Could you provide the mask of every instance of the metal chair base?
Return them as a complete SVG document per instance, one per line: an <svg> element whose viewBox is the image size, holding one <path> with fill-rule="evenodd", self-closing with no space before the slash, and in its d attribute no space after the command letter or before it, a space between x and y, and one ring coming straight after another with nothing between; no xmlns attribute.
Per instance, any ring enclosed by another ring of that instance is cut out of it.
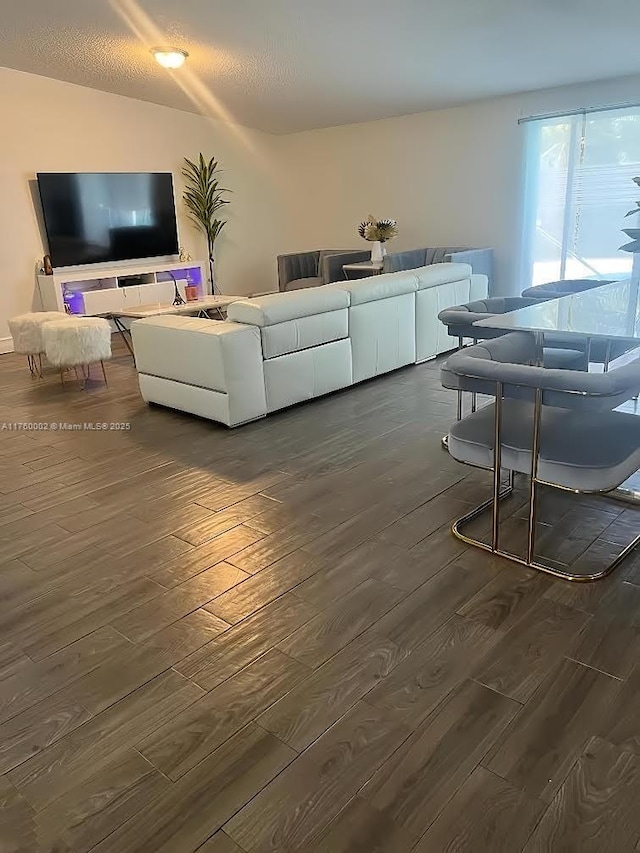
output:
<svg viewBox="0 0 640 853"><path fill-rule="evenodd" d="M458 389L457 396L457 413L456 420L458 421L462 420L464 407L463 398L463 392ZM477 409L477 394L473 391L471 394L471 412L475 413ZM441 442L443 449L448 452L449 448L448 441L448 433L442 438ZM464 339L460 337L458 339L457 352L464 348ZM473 339L473 344L477 343L477 339Z"/></svg>
<svg viewBox="0 0 640 853"><path fill-rule="evenodd" d="M518 564L564 580L576 583L592 582L604 578L614 570L636 547L640 542L640 534L619 553L614 560L601 570L585 575L580 575L560 570L555 566L538 559L529 560L466 535L462 528L472 521L486 514L490 516L494 508L494 498L492 497L455 521L452 526L452 533L461 541L495 555L500 556ZM500 503L512 494L512 487L502 490L499 496Z"/></svg>

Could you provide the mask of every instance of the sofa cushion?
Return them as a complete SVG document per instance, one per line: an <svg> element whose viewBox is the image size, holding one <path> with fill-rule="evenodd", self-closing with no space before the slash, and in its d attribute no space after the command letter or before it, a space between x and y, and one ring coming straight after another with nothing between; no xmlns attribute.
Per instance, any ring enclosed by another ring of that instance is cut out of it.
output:
<svg viewBox="0 0 640 853"><path fill-rule="evenodd" d="M418 268L413 271L418 281L418 289L421 290L465 279L470 279L472 272L471 265L462 263L440 263Z"/></svg>
<svg viewBox="0 0 640 853"><path fill-rule="evenodd" d="M324 286L305 290L275 294L234 302L229 306L227 314L229 320L265 327L312 315L343 309L349 307L349 294L342 289L330 286Z"/></svg>
<svg viewBox="0 0 640 853"><path fill-rule="evenodd" d="M385 300L376 300L351 307L349 314L350 338L353 360L353 382L359 382L416 362L416 351L415 294L407 293Z"/></svg>
<svg viewBox="0 0 640 853"><path fill-rule="evenodd" d="M418 291L416 301L416 329L417 361L421 362L434 357L438 354L457 348L457 339L450 336L447 328L438 319L440 312L447 307L464 303L469 300L470 286L470 278L464 278L459 280L424 288Z"/></svg>
<svg viewBox="0 0 640 853"><path fill-rule="evenodd" d="M264 373L266 393L267 409L270 412L347 387L353 383L351 346L348 338L326 344L264 361Z"/></svg>
<svg viewBox="0 0 640 853"><path fill-rule="evenodd" d="M261 328L263 357L268 359L318 346L348 337L348 310L344 308L339 310L303 317Z"/></svg>
<svg viewBox="0 0 640 853"><path fill-rule="evenodd" d="M372 276L356 280L341 282L332 287L349 292L351 306L387 299L409 293L415 293L417 289L417 279L413 271Z"/></svg>

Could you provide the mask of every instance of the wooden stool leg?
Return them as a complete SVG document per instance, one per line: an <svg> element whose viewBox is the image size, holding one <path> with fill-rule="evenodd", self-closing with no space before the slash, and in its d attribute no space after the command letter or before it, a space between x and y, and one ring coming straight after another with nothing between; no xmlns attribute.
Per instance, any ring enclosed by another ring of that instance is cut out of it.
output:
<svg viewBox="0 0 640 853"><path fill-rule="evenodd" d="M81 389L84 390L85 385L84 374L84 366L80 364L80 376L78 370L78 365L74 365L74 372Z"/></svg>

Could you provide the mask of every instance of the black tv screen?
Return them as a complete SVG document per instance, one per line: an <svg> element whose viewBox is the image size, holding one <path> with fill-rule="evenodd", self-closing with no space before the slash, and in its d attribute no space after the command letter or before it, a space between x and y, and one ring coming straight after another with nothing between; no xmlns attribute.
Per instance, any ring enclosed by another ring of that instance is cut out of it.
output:
<svg viewBox="0 0 640 853"><path fill-rule="evenodd" d="M50 256L54 267L99 263L174 255L179 251L172 175L168 173L37 173Z"/></svg>

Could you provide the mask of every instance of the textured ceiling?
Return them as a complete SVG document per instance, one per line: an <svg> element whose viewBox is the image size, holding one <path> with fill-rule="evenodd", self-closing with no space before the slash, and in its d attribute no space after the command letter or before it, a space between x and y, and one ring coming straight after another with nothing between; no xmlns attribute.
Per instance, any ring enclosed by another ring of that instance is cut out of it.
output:
<svg viewBox="0 0 640 853"><path fill-rule="evenodd" d="M516 92L637 73L639 69L640 2L633 0L351 0L3 0L0 52L1 65L178 108L230 118L242 124L278 133L384 118ZM171 43L189 50L190 58L182 70L171 74L158 66L147 50L156 43Z"/></svg>

